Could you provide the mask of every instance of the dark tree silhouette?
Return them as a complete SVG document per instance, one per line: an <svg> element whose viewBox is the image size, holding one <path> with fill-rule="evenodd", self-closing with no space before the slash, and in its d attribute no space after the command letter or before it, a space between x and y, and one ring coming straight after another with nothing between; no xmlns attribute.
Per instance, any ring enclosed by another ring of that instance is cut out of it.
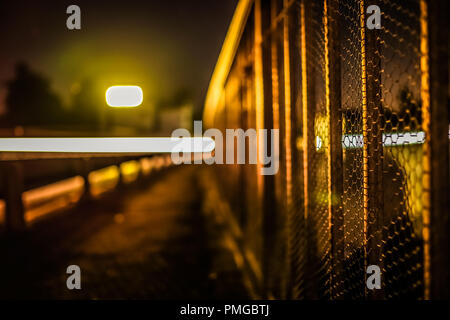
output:
<svg viewBox="0 0 450 320"><path fill-rule="evenodd" d="M72 122L77 122L76 125L91 126L95 126L99 125L100 121L100 112L98 104L98 94L95 90L94 80L89 78L84 78L80 83L80 88L78 92L73 96L72 103Z"/></svg>
<svg viewBox="0 0 450 320"><path fill-rule="evenodd" d="M60 98L51 89L49 80L40 74L32 70L26 63L20 62L15 66L15 78L6 83L8 91L6 99L6 103L8 111L8 116L14 125L51 125L63 122L65 117Z"/></svg>

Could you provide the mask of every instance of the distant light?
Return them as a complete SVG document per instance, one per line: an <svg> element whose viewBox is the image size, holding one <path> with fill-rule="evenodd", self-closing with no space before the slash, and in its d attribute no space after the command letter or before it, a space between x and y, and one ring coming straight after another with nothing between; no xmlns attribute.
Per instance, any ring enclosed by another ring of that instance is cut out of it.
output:
<svg viewBox="0 0 450 320"><path fill-rule="evenodd" d="M138 86L112 86L107 89L106 94L106 101L109 106L114 107L136 107L140 105L143 101L143 93L142 89Z"/></svg>
<svg viewBox="0 0 450 320"><path fill-rule="evenodd" d="M318 136L316 136L316 151L320 150L322 146L322 139Z"/></svg>
<svg viewBox="0 0 450 320"><path fill-rule="evenodd" d="M407 144L421 144L425 142L425 132L421 131L417 132L413 132L395 133L383 134L383 145L386 146L409 145Z"/></svg>
<svg viewBox="0 0 450 320"><path fill-rule="evenodd" d="M135 181L138 177L138 176L140 169L140 163L134 160L124 162L120 164L120 170L123 180L123 182L128 183Z"/></svg>
<svg viewBox="0 0 450 320"><path fill-rule="evenodd" d="M390 133L382 134L383 147L391 147L407 145L423 144L425 141L425 134L422 130L417 132ZM362 148L364 144L363 141L363 134L346 134L342 136L342 148L347 149ZM318 136L316 136L316 151L320 150L323 145L322 139ZM450 128L449 130L449 139L450 137Z"/></svg>
<svg viewBox="0 0 450 320"><path fill-rule="evenodd" d="M423 144L425 141L425 132L421 131L416 132L390 133L383 134L382 136L383 146L387 147L391 147L407 145ZM364 144L362 134L347 134L342 137L343 148L362 148Z"/></svg>

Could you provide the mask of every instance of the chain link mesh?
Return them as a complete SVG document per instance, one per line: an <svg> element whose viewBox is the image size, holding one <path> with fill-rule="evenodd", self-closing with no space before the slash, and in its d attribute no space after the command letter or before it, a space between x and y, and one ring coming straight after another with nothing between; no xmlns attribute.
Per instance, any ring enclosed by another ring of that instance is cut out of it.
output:
<svg viewBox="0 0 450 320"><path fill-rule="evenodd" d="M259 197L247 196L244 210L234 208L246 217L243 228L248 234L243 238L247 249L253 250L256 263L261 266L264 296L279 298L357 299L372 298L424 298L424 246L423 159L425 135L422 123L421 76L421 0L395 1L332 0L316 1L261 0L262 20L262 44L262 69L265 121L264 127L280 129L280 170L277 175L258 180L253 166L244 166L249 173L229 185L226 178L222 180L223 189L233 190L229 196L236 197L237 184L261 190L264 183L264 197L275 200L273 205ZM244 94L238 97L227 94L223 117L233 117L230 113L254 109L255 99L245 98L248 94L255 95L253 80L244 84L239 82ZM244 34L225 88L231 86L242 73L238 73L243 56L251 56L246 65L252 65L256 58L251 48L255 39ZM375 293L366 288L366 268L372 264L379 265L382 273L382 289ZM382 12L381 29L366 28L367 6L377 4ZM330 135L330 125L340 125L338 145L343 154L337 158L331 145L336 139ZM252 18L245 32L255 32ZM260 228L247 228L256 220ZM247 112L245 117L256 117L255 112ZM247 120L245 129L255 123ZM223 169L229 173L237 168Z"/></svg>

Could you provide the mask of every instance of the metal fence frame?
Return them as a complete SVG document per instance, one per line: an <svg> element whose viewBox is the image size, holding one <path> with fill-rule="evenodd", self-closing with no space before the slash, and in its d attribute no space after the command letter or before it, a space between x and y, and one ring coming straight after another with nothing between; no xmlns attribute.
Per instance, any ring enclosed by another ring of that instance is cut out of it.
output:
<svg viewBox="0 0 450 320"><path fill-rule="evenodd" d="M275 176L258 177L254 168L245 165L242 171L252 172L244 177L257 181L259 204L249 204L243 214L262 218L262 229L254 229L246 237L262 237L261 249L242 241L243 253L256 251L263 279L259 285L263 296L281 298L324 298L331 299L352 298L381 299L391 297L383 290L369 290L365 287L366 273L357 275L364 288L361 295L353 296L346 287L345 259L344 180L343 120L341 51L342 45L340 6L351 2L356 8L359 63L354 66L362 76L358 79L361 98L362 136L362 173L363 227L362 231L363 267L373 264L380 266L383 278L387 268L384 264L387 233L383 186L384 166L390 165L384 154L383 89L382 77L384 57L381 52L384 41L382 30L366 29L366 0L327 0L320 1L294 0L240 1L233 24L235 30L243 30L240 35L230 31L225 42L234 41L233 50L221 54L207 96L204 119L208 127L229 128L221 119L240 111L225 102L221 105L210 98L227 96L227 87L244 65L237 62L246 60L245 69L252 72L245 85L244 92L255 96L251 102L233 102L256 111L246 115L255 118L256 128L280 129L280 173ZM423 252L422 264L418 270L424 274L420 282L421 294L415 298L449 298L449 186L448 91L448 48L444 41L448 38L447 1L414 0L420 9L419 25L406 27L419 33L420 43L415 44L421 61L413 61L420 69L420 96L423 121L421 125L425 135L421 165L423 169L422 215L423 221L421 249L414 252ZM328 147L322 158L326 160L325 183L319 187L327 189L326 215L318 219L312 196L319 178L310 165L316 161L316 108L321 102L326 112L326 134ZM324 226L325 260L315 256L319 250L311 236L311 231L318 223ZM317 65L315 54L317 47L324 65ZM313 49L316 33L320 33L320 44ZM379 5L382 12L385 2L376 0L369 3ZM244 235L248 230L248 221L241 226ZM218 187L225 189L234 187L226 183ZM228 62L220 62L223 55L228 55ZM217 170L233 173L226 167ZM401 10L404 3L393 4ZM322 87L317 87L316 81L323 81Z"/></svg>

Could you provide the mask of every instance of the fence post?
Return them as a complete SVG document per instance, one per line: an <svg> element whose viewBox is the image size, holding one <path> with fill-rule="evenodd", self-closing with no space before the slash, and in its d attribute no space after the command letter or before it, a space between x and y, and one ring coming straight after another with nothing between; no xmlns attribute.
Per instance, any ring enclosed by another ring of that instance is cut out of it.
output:
<svg viewBox="0 0 450 320"><path fill-rule="evenodd" d="M123 162L128 161L128 158L126 161L122 156L118 162L117 162L116 166L118 167L119 173L118 182L116 188L117 192L121 192L125 189L126 185L123 171L121 166ZM160 171L162 167L158 167L158 171Z"/></svg>
<svg viewBox="0 0 450 320"><path fill-rule="evenodd" d="M424 247L424 299L445 299L450 297L450 288L448 287L450 279L450 263L449 259L450 241L449 231L450 227L449 206L449 140L448 87L449 83L448 72L448 28L447 23L448 1L444 0L431 1L427 0L420 0L421 22L421 93L423 120L423 128L425 135L423 166L424 204L423 217L424 227L423 231Z"/></svg>
<svg viewBox="0 0 450 320"><path fill-rule="evenodd" d="M273 31L271 34L271 73L272 105L273 128L280 130L280 145L282 142L281 125L280 94L280 84L278 62L279 54L280 54L277 41L276 29L277 19L277 0L270 0L270 14L271 28ZM271 263L274 277L271 280L271 288L275 291L279 290L279 296L284 299L287 285L283 270L284 261L280 262L280 239L279 230L277 230L274 239L274 253L279 258L275 261L272 259ZM280 209L280 203L277 199L282 199L282 183L281 178L282 162L278 160L280 171L274 179L275 190L277 202L276 201L277 215L273 219L273 223L278 223L280 216L284 211ZM278 153L273 155L275 159L282 159L282 153L280 148L278 148ZM282 242L283 246L286 242Z"/></svg>
<svg viewBox="0 0 450 320"><path fill-rule="evenodd" d="M293 159L292 148L293 144L292 137L292 122L291 91L290 48L290 31L289 26L290 22L289 7L288 9L289 2L288 0L284 0L283 5L285 14L283 18L283 45L284 89L284 111L285 158L285 166L286 208L287 213L286 218L287 227L286 244L286 261L287 265L286 270L287 288L287 299L292 297L293 284L292 281L292 263L293 241L292 237L293 233L292 227L293 223L293 201L292 188L293 190L292 173L293 169L292 164L292 157Z"/></svg>
<svg viewBox="0 0 450 320"><path fill-rule="evenodd" d="M265 101L272 101L271 86L264 75L270 72L270 48L264 47L263 38L263 10L268 8L262 8L262 0L255 0L255 63L255 96L257 123L258 128L270 130L273 126L272 114L270 112L271 104ZM273 229L275 214L275 198L273 193L274 187L274 179L273 175L264 175L262 183L262 193L261 197L263 205L262 209L263 221L262 234L263 248L262 275L263 273L262 294L264 298L271 298L271 287L270 283L271 261L273 250L273 244L274 240L273 233ZM262 141L258 141L259 145L259 152L269 151L271 155L274 151L271 148L271 136L269 132L267 135L266 146L263 145ZM260 168L258 165L258 175L260 175ZM262 150L265 146L268 150Z"/></svg>
<svg viewBox="0 0 450 320"><path fill-rule="evenodd" d="M366 8L364 0L360 0L360 13L362 85L363 134L363 189L364 233L365 272L369 265L378 265L382 272L382 289L366 290L366 297L370 299L382 299L384 296L383 289L384 285L383 276L384 269L382 256L383 252L382 242L383 240L383 216L384 212L383 197L383 182L382 178L383 170L383 162L382 127L381 122L383 114L381 100L381 59L379 50L380 46L379 35L380 31L376 29L370 30L366 29ZM373 1L369 4L374 4ZM365 276L367 280L367 274Z"/></svg>
<svg viewBox="0 0 450 320"><path fill-rule="evenodd" d="M328 138L329 142L328 153L328 198L329 220L331 239L331 298L344 298L343 294L343 272L342 267L344 252L344 240L342 196L343 194L343 162L342 137L341 83L340 50L339 27L339 0L324 0L325 55L326 87L326 104L328 123Z"/></svg>
<svg viewBox="0 0 450 320"><path fill-rule="evenodd" d="M24 190L24 176L22 164L14 161L15 162L7 162L3 164L3 170L6 184L5 188L6 214L5 220L6 226L6 230L9 232L23 231L26 227L25 218L25 212L22 197L22 193Z"/></svg>
<svg viewBox="0 0 450 320"><path fill-rule="evenodd" d="M313 82L315 70L313 64L308 61L312 53L308 49L308 45L311 45L310 39L311 35L309 28L311 25L310 17L311 13L311 2L302 0L300 8L301 30L301 45L302 99L302 139L303 161L303 179L304 201L304 215L306 235L306 246L307 248L305 280L307 282L305 296L308 299L317 299L317 285L313 275L314 271L312 264L313 260L312 257L316 254L315 249L315 243L311 238L312 231L311 226L310 197L312 177L309 166L314 153L316 152L314 131L315 109L315 87Z"/></svg>
<svg viewBox="0 0 450 320"><path fill-rule="evenodd" d="M90 167L90 163L89 159L82 158L82 159L77 160L77 165L80 176L83 178L84 182L84 188L82 196L80 200L84 202L85 201L89 201L91 198L91 188L89 180Z"/></svg>

